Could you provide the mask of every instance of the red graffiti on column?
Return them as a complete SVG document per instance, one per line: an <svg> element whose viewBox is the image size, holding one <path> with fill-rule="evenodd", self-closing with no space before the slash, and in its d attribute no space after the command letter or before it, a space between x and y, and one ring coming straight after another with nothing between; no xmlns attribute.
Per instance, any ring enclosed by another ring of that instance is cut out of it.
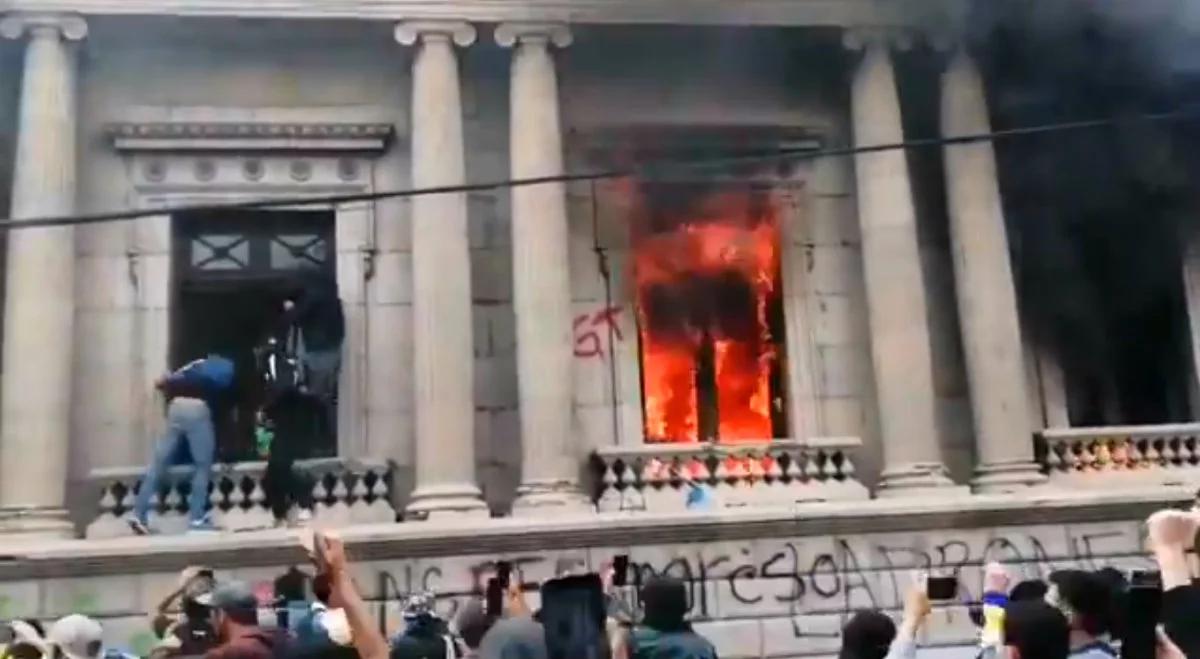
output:
<svg viewBox="0 0 1200 659"><path fill-rule="evenodd" d="M582 358L603 358L605 341L602 334L611 331L613 339L617 341L623 341L623 335L620 328L618 317L622 310L620 306L613 306L577 316L573 321L574 337L574 356Z"/></svg>

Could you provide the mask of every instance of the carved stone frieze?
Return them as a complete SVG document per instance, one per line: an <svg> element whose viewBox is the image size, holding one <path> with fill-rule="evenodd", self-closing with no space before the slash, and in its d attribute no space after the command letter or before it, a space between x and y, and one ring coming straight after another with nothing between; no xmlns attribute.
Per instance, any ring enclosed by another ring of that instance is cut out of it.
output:
<svg viewBox="0 0 1200 659"><path fill-rule="evenodd" d="M135 123L110 123L104 130L117 151L297 151L320 152L380 152L386 149L394 133L394 126L384 123L295 123L203 122Z"/></svg>

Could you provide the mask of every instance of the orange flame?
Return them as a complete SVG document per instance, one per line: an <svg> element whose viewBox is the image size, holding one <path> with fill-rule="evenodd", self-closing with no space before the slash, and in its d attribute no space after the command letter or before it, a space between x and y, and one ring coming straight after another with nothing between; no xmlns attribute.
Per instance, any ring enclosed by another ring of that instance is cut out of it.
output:
<svg viewBox="0 0 1200 659"><path fill-rule="evenodd" d="M751 191L711 194L688 211L689 218L667 218L672 230L634 234L634 273L641 344L646 436L650 441L693 442L700 439L696 381L698 354L706 333L712 339L717 393L718 435L721 441L765 440L772 437L770 375L777 358L768 318L771 299L779 293L779 231L773 204L755 203ZM752 307L720 308L702 282L732 277L740 279L753 299ZM668 322L651 322L650 299L654 290L667 290L673 315ZM688 312L692 303L713 308L716 315L751 312L755 317L720 323Z"/></svg>

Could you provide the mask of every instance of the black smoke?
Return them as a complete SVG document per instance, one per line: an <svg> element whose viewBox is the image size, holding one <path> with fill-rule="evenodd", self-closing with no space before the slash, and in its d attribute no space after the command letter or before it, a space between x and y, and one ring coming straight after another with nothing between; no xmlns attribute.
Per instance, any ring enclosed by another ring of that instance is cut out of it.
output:
<svg viewBox="0 0 1200 659"><path fill-rule="evenodd" d="M974 4L961 29L986 74L994 128L1001 129L1114 117L1128 120L1110 128L1055 132L997 142L998 166L1023 316L1033 341L1058 355L1067 375L1073 425L1186 421L1191 358L1181 264L1182 247L1197 223L1199 125L1196 119L1165 122L1139 121L1142 115L1193 109L1200 113L1200 86L1190 70L1200 59L1193 57L1186 3L1111 3L1070 0L983 0Z"/></svg>

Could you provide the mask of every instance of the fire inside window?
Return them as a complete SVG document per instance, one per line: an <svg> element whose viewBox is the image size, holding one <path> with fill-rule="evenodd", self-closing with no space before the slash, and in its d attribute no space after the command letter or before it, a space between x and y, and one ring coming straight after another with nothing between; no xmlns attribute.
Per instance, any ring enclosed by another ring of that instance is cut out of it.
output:
<svg viewBox="0 0 1200 659"><path fill-rule="evenodd" d="M769 190L749 184L724 183L707 186L692 184L658 184L642 186L632 233L633 265L640 348L645 436L650 442L763 441L786 434L782 368L784 364L779 212Z"/></svg>

